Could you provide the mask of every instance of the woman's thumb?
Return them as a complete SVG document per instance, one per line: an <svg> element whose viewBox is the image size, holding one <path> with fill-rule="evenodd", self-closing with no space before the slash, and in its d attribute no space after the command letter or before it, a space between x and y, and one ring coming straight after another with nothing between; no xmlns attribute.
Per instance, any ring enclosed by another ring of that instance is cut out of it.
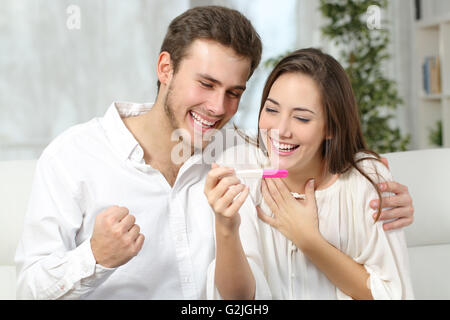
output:
<svg viewBox="0 0 450 320"><path fill-rule="evenodd" d="M307 199L314 199L315 197L315 181L314 179L310 179L307 183L305 189L306 200Z"/></svg>

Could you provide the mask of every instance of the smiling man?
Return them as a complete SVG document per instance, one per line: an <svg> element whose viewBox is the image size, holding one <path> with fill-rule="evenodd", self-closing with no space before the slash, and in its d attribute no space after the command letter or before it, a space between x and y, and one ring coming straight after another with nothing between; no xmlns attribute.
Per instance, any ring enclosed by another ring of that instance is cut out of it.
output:
<svg viewBox="0 0 450 320"><path fill-rule="evenodd" d="M206 275L208 266L214 258L213 215L203 191L204 182L210 166L202 161L202 152L211 146L202 138L223 127L236 112L247 82L260 62L262 47L259 37L249 21L237 11L217 6L192 8L171 21L157 63L158 93L155 104L113 103L103 117L72 127L55 139L45 150L38 161L22 238L16 253L18 277L17 298L42 299L206 299ZM181 142L190 148L184 162L174 163L171 152L181 141L172 138L174 131L182 131ZM407 192L403 192L399 201L399 217L404 216L412 205Z"/></svg>
<svg viewBox="0 0 450 320"><path fill-rule="evenodd" d="M192 153L196 149L203 149L208 142L210 135L225 125L236 112L242 94L246 87L246 83L251 73L252 62L250 57L237 54L235 49L212 40L200 38L193 41L187 49L184 57L177 66L175 73L170 54L166 51L161 52L157 65L157 70L160 88L157 101L150 111L137 117L124 118L124 123L128 127L143 149L145 162L162 173L171 187L175 183L179 166L174 166L171 160L171 151L179 142L171 137L175 130L181 130L185 133L183 137L189 141L184 141L188 146L192 146Z"/></svg>

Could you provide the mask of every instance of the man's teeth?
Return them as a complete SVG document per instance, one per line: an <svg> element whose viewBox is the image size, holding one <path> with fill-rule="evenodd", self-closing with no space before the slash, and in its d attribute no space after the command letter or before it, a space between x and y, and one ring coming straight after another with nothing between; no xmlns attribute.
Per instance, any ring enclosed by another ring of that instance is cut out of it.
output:
<svg viewBox="0 0 450 320"><path fill-rule="evenodd" d="M210 122L202 118L197 114L195 112L191 111L191 114L195 122L205 127L211 127L217 122Z"/></svg>
<svg viewBox="0 0 450 320"><path fill-rule="evenodd" d="M298 145L293 145L281 144L276 141L272 140L273 145L278 149L289 150L294 149L298 147Z"/></svg>

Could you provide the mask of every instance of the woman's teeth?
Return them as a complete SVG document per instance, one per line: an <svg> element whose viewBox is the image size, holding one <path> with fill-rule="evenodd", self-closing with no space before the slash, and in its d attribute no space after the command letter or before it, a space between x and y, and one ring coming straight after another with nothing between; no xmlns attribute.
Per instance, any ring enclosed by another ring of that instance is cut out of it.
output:
<svg viewBox="0 0 450 320"><path fill-rule="evenodd" d="M209 128L213 126L214 126L217 121L215 122L210 122L202 118L197 114L195 112L191 111L190 113L193 118L194 122L204 127Z"/></svg>
<svg viewBox="0 0 450 320"><path fill-rule="evenodd" d="M277 149L285 151L291 151L299 147L299 145L283 144L273 140L272 139L272 143Z"/></svg>

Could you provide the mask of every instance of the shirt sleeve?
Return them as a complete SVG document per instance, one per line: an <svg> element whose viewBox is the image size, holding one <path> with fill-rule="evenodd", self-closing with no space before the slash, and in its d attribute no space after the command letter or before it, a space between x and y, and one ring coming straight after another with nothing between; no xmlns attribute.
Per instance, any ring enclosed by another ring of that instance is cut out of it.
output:
<svg viewBox="0 0 450 320"><path fill-rule="evenodd" d="M93 255L90 244L90 239L86 239L80 243L77 240L77 234L83 223L83 210L80 205L81 196L76 191L75 183L71 182L67 169L54 158L44 152L37 164L27 212L25 216L23 233L17 249L15 258L17 273L17 299L74 299L81 298L93 290L109 276L115 269L105 268L97 264Z"/></svg>
<svg viewBox="0 0 450 320"><path fill-rule="evenodd" d="M374 221L371 215L377 211L372 209L369 204L371 200L378 199L378 195L373 185L363 176L356 169L349 180L352 196L348 199L347 211L353 214L345 214L345 210L341 210L341 221L346 223L347 231L347 243L343 245L343 251L357 262L364 266L369 275L368 284L374 299L388 300L393 299L414 299L409 271L409 262L405 237L402 229L384 231L383 226L384 221ZM376 183L392 181L391 173L383 164L374 160L363 160L360 168ZM351 299L346 295L337 288L337 295L339 299ZM381 195L388 196L388 192Z"/></svg>

